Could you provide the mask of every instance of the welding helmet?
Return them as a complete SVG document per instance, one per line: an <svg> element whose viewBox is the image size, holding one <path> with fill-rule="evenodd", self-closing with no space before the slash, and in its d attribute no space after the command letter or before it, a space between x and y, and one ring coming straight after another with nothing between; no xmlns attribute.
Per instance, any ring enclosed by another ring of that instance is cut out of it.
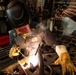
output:
<svg viewBox="0 0 76 75"><path fill-rule="evenodd" d="M13 28L18 28L25 25L29 24L30 20L30 16L28 8L25 4L25 3L18 0L19 1L13 1L11 2L7 5L6 14L10 24L11 24Z"/></svg>

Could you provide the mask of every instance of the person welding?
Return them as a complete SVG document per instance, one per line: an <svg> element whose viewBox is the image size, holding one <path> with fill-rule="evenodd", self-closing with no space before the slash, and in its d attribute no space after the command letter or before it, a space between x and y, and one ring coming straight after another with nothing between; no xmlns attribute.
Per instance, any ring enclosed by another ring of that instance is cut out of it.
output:
<svg viewBox="0 0 76 75"><path fill-rule="evenodd" d="M26 4L20 1L21 0L17 1L17 0L15 2L13 1L8 4L8 7L6 11L7 16L11 25L12 25L13 29L13 30L12 30L8 33L10 34L15 38L12 40L11 38L10 42L13 41L16 41L10 46L12 46L9 52L9 57L12 58L15 56L19 56L20 54L20 50L22 49L24 50L24 54L25 56L28 55L30 56L36 53L37 49L39 45L41 46L43 41L48 45L52 47L52 49L53 47L59 57L54 63L56 65L60 64L62 68L62 75L74 75L74 72L76 72L76 68L71 60L70 56L65 45L61 44L58 43L58 38L56 38L52 32L42 23L37 24L36 26L37 27L33 29L31 28L30 19L29 12L26 5L24 5ZM13 33L11 32L13 31ZM21 63L20 61L19 63Z"/></svg>

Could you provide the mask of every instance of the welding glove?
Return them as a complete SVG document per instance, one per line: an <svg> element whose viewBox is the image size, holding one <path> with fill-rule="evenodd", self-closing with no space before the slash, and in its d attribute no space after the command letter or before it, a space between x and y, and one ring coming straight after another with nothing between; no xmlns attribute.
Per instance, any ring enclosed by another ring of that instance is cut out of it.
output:
<svg viewBox="0 0 76 75"><path fill-rule="evenodd" d="M12 58L15 56L18 56L20 52L20 50L19 46L15 45L13 45L9 52L9 57Z"/></svg>
<svg viewBox="0 0 76 75"><path fill-rule="evenodd" d="M68 52L67 51L66 47L63 45L57 45L56 47L56 51L59 57L54 63L55 65L59 65L60 64L62 68L62 75L74 75L74 72L76 72L76 68L73 64L70 58L70 56Z"/></svg>

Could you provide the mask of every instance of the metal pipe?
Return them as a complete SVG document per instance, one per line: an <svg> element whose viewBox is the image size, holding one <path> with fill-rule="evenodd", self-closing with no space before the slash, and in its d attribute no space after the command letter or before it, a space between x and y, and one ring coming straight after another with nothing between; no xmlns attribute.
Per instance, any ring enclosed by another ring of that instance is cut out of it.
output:
<svg viewBox="0 0 76 75"><path fill-rule="evenodd" d="M74 2L70 2L69 4L76 4L75 0Z"/></svg>
<svg viewBox="0 0 76 75"><path fill-rule="evenodd" d="M65 10L66 12L66 10L69 11L76 12L76 9L73 9L69 8Z"/></svg>
<svg viewBox="0 0 76 75"><path fill-rule="evenodd" d="M76 9L76 6L69 6L66 8L72 8Z"/></svg>
<svg viewBox="0 0 76 75"><path fill-rule="evenodd" d="M62 14L67 16L71 18L71 17L68 13L64 12Z"/></svg>
<svg viewBox="0 0 76 75"><path fill-rule="evenodd" d="M65 12L71 15L76 16L76 14L75 13L71 11L66 10L63 12Z"/></svg>
<svg viewBox="0 0 76 75"><path fill-rule="evenodd" d="M39 65L39 75L45 75L44 72L44 64L42 54L39 49L38 53L39 61L38 67Z"/></svg>

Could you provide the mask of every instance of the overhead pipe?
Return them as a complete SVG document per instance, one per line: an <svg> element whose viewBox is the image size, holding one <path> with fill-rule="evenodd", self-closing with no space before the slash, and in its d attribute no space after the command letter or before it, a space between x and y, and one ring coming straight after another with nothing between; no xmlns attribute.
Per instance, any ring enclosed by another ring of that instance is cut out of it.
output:
<svg viewBox="0 0 76 75"><path fill-rule="evenodd" d="M63 13L65 12L71 15L76 16L76 13L73 12L68 10L65 10Z"/></svg>

